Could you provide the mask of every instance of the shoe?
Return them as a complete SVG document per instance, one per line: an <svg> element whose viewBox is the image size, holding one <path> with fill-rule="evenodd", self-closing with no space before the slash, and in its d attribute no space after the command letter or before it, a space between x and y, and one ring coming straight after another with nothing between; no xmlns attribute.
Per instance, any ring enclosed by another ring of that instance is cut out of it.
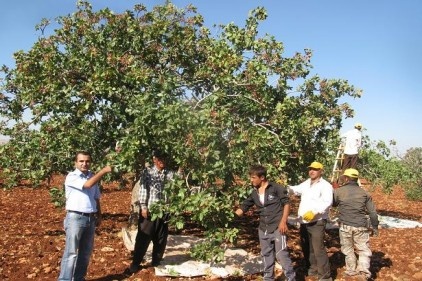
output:
<svg viewBox="0 0 422 281"><path fill-rule="evenodd" d="M355 279L361 281L366 281L370 279L370 276L366 275L367 274L360 272L362 273L357 273L359 274L355 275Z"/></svg>
<svg viewBox="0 0 422 281"><path fill-rule="evenodd" d="M333 281L333 280L329 274L325 274L323 277L319 277L318 280L321 281Z"/></svg>
<svg viewBox="0 0 422 281"><path fill-rule="evenodd" d="M152 267L156 267L160 265L162 263L159 261L152 261L151 264Z"/></svg>
<svg viewBox="0 0 422 281"><path fill-rule="evenodd" d="M350 272L344 271L342 275L344 278L351 277L355 276L359 274L358 272Z"/></svg>
<svg viewBox="0 0 422 281"><path fill-rule="evenodd" d="M314 270L309 269L307 273L307 276L318 276L318 272Z"/></svg>
<svg viewBox="0 0 422 281"><path fill-rule="evenodd" d="M129 272L132 274L138 272L141 268L141 266L140 265L132 264L131 264L129 268Z"/></svg>

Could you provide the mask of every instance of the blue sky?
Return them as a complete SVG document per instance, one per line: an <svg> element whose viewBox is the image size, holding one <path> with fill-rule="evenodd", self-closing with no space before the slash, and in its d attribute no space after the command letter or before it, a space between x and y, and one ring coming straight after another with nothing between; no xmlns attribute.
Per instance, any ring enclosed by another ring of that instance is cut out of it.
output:
<svg viewBox="0 0 422 281"><path fill-rule="evenodd" d="M285 45L285 57L307 48L313 49L314 55L311 61L314 67L311 74L317 74L321 77L346 79L350 83L363 90L363 98L346 100L355 110L355 118L343 121L343 129L348 130L357 122L362 123L371 140L396 140L398 152L404 153L409 147L422 147L422 131L419 123L422 117L422 0L359 0L349 1L327 0L297 0L293 1L273 0L252 1L244 0L190 0L175 0L172 2L181 8L192 2L198 9L198 12L204 16L206 25L210 27L214 24L225 24L231 22L243 25L249 11L258 6L264 6L268 12L268 19L261 24L260 31L274 36ZM14 67L13 52L30 49L39 36L34 27L44 18L53 19L58 16L72 13L76 8L76 0L15 0L3 1L0 13L0 64ZM159 4L163 4L165 0L147 0L143 1L121 0L96 0L91 2L94 10L108 7L117 13L132 8L134 4L143 3L150 7Z"/></svg>

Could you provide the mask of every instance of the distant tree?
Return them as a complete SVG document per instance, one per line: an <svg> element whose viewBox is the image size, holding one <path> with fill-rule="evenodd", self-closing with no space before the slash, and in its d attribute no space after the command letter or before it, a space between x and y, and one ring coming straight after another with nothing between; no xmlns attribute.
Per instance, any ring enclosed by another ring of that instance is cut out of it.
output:
<svg viewBox="0 0 422 281"><path fill-rule="evenodd" d="M414 148L410 148L406 153L402 161L411 174L411 179L406 189L406 193L409 198L416 200L422 201L422 147L418 147Z"/></svg>
<svg viewBox="0 0 422 281"><path fill-rule="evenodd" d="M168 210L173 212L172 223L183 228L187 213L221 240L232 240L235 232L227 226L232 218L232 205L248 192L245 183L248 166L257 162L267 165L273 178L284 177L294 182L312 160L326 161L335 147L342 119L353 115L353 111L347 103L339 103L344 96L357 98L362 94L345 80L321 78L310 74L312 52L308 49L289 57L283 57L284 45L269 35L258 37L258 24L267 18L266 9L259 7L251 11L243 27L231 23L219 26L216 33L205 27L203 18L192 5L181 9L168 2L149 11L141 4L118 15L106 8L95 13L88 2L79 2L75 13L57 18L58 27L48 36L49 21L43 19L37 28L42 34L29 52L21 51L15 53L16 68L3 67L2 95L0 101L0 117L10 125L1 127L0 133L10 137L10 142L0 148L0 163L5 184L12 186L22 179L38 182L58 172L63 174L69 169L73 152L78 149L90 149L98 166L110 161L122 171L139 173L152 150L158 148L170 153L174 166L183 170L184 178L173 183ZM111 151L117 141L123 149L119 154Z"/></svg>
<svg viewBox="0 0 422 281"><path fill-rule="evenodd" d="M421 174L422 164L422 148L410 148L402 159L397 155L393 155L392 151L396 145L396 141L390 141L389 145L382 141L371 142L368 136L364 136L365 144L360 153L360 159L358 167L362 176L371 182L373 186L378 186L379 184L386 193L391 193L396 185L402 186L410 199L418 200L422 200L422 178Z"/></svg>
<svg viewBox="0 0 422 281"><path fill-rule="evenodd" d="M422 147L418 147L416 148L410 148L406 153L403 158L403 163L410 169L412 173L419 176L419 183L422 184Z"/></svg>

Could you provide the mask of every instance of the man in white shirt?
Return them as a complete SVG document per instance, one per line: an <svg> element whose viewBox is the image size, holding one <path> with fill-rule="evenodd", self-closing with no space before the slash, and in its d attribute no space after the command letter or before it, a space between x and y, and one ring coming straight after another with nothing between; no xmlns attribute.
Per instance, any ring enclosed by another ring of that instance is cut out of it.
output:
<svg viewBox="0 0 422 281"><path fill-rule="evenodd" d="M323 166L320 162L312 162L309 166L309 178L302 183L296 186L289 186L289 193L301 196L298 212L298 219L300 223L300 233L302 248L304 255L308 276L317 276L319 280L328 281L332 281L329 261L324 242L324 235L330 207L333 199L333 191L332 186L329 182L322 178Z"/></svg>
<svg viewBox="0 0 422 281"><path fill-rule="evenodd" d="M362 132L361 134L362 125L359 123L355 123L354 129L350 130L340 136L344 141L344 156L342 168L343 171L349 168L353 168L356 169L358 158L358 153L362 143Z"/></svg>
<svg viewBox="0 0 422 281"><path fill-rule="evenodd" d="M64 221L64 226L66 234L65 250L62 257L59 281L84 281L93 248L95 229L101 222L100 193L98 183L104 175L112 171L112 166L106 166L95 174L90 171L91 159L90 153L85 151L78 151L74 157L75 170L68 174L65 181L66 209L67 212Z"/></svg>

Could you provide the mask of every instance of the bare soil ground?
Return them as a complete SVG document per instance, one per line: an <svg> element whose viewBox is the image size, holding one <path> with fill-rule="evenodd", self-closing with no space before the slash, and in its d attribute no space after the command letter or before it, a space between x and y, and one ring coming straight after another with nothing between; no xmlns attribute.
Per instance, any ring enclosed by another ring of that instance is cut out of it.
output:
<svg viewBox="0 0 422 281"><path fill-rule="evenodd" d="M8 191L0 189L0 280L57 280L60 267L60 261L64 246L63 219L66 211L54 206L46 186L34 189L27 186L21 186ZM102 199L103 223L97 230L94 253L91 259L87 280L96 281L133 280L261 280L261 274L239 277L232 277L224 279L207 276L187 279L180 278L158 277L154 275L154 268L148 267L133 275L124 273L131 260L131 254L125 247L119 233L128 220L131 194L130 188L119 190L116 185L105 186ZM371 261L371 269L374 280L422 280L422 228L411 229L380 229L380 237L371 237L370 244L373 254ZM401 189L397 187L391 196L383 194L379 189L371 190L365 187L371 192L379 214L414 220L422 222L422 203L406 200ZM326 236L326 244L331 264L333 277L337 280L354 280L343 278L344 264L344 257L340 251L338 231L328 230ZM242 230L238 246L256 254L260 254L256 229L258 221L254 215L238 219ZM304 276L303 263L298 231L293 226L289 233L291 256L298 276L297 280L315 280ZM191 227L178 234L198 234L198 230ZM62 179L58 178L51 186L62 186ZM283 280L282 275L279 271L277 280ZM297 203L297 199L293 204L293 213Z"/></svg>

